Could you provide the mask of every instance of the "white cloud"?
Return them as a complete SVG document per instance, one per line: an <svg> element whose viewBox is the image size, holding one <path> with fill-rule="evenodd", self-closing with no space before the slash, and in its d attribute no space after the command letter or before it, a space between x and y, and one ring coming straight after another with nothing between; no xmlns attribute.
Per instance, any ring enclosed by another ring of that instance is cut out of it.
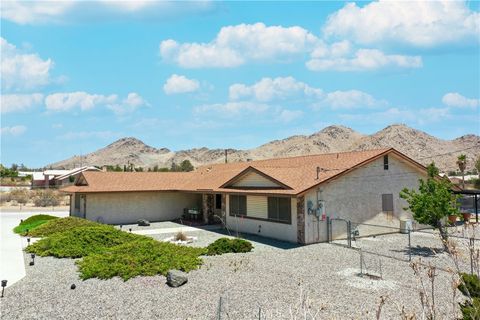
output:
<svg viewBox="0 0 480 320"><path fill-rule="evenodd" d="M26 132L27 129L28 128L22 125L18 125L16 126L8 127L3 127L0 129L0 133L3 135L19 136Z"/></svg>
<svg viewBox="0 0 480 320"><path fill-rule="evenodd" d="M452 107L467 107L474 108L480 106L480 99L476 99L468 98L458 93L448 93L443 96L442 101L445 105Z"/></svg>
<svg viewBox="0 0 480 320"><path fill-rule="evenodd" d="M388 105L387 101L383 100L378 100L369 94L358 90L350 90L346 91L337 91L331 92L326 94L325 98L319 102L319 106L328 106L334 109L349 109L367 107L367 108L376 107L386 106Z"/></svg>
<svg viewBox="0 0 480 320"><path fill-rule="evenodd" d="M312 59L306 63L307 68L313 71L327 71L331 70L338 71L366 71L389 67L398 68L417 68L422 67L422 59L420 56L394 55L388 55L377 49L360 49L355 52L353 56L347 54L349 51L344 50L334 55L326 56L321 56L317 50L312 53Z"/></svg>
<svg viewBox="0 0 480 320"><path fill-rule="evenodd" d="M470 41L478 43L478 31L480 27L480 14L470 10L464 1L452 1L448 0L434 1L401 1L379 0L360 7L353 3L349 3L329 17L323 29L325 35L343 38L349 38L359 44L400 43L421 47L432 47L438 45Z"/></svg>
<svg viewBox="0 0 480 320"><path fill-rule="evenodd" d="M143 106L147 106L151 105L138 94L136 93L129 93L126 99L124 99L119 103L114 103L107 105L107 108L111 110L116 114L119 115L123 115L128 114L133 112L137 109Z"/></svg>
<svg viewBox="0 0 480 320"><path fill-rule="evenodd" d="M267 77L250 86L243 84L234 84L229 87L229 97L233 100L238 100L244 98L253 98L259 101L265 102L279 99L284 100L284 99L297 97L304 98L308 97L313 98L321 97L323 93L321 89L311 87L308 85L291 77L285 77L269 78Z"/></svg>
<svg viewBox="0 0 480 320"><path fill-rule="evenodd" d="M319 109L325 107L329 107L333 109L349 109L366 107L370 108L387 106L388 102L384 100L378 100L369 94L359 90L351 90L343 91L325 92L320 88L313 87L292 77L284 77L270 78L266 77L251 85L242 84L240 83L234 84L229 87L229 94L230 100L236 101L243 100L266 103L264 102L281 101L292 104L302 103L304 105L308 104L315 109Z"/></svg>
<svg viewBox="0 0 480 320"><path fill-rule="evenodd" d="M84 92L78 91L80 92L56 93L48 95L45 100L45 103L47 110L54 111L69 111L73 109L79 109L83 111L89 110L99 105L110 105L116 102L118 98L117 95L111 95L107 96L95 94L91 94Z"/></svg>
<svg viewBox="0 0 480 320"><path fill-rule="evenodd" d="M1 95L1 104L0 108L2 114L5 113L25 111L35 106L43 104L43 95L39 93L32 94L9 94Z"/></svg>
<svg viewBox="0 0 480 320"><path fill-rule="evenodd" d="M172 61L185 68L220 67L235 67L250 61L260 61L283 60L310 51L319 39L307 30L298 26L289 27L275 26L267 26L262 23L244 24L223 27L212 41L208 43L179 43L171 39L160 42L160 54L165 61Z"/></svg>
<svg viewBox="0 0 480 320"><path fill-rule="evenodd" d="M200 85L198 81L194 79L189 79L182 75L173 74L170 78L169 77L163 87L164 91L167 95L174 94L194 92L200 88Z"/></svg>
<svg viewBox="0 0 480 320"><path fill-rule="evenodd" d="M142 106L150 105L137 93L129 93L125 99L119 100L118 96L114 94L108 96L99 94L90 94L86 92L78 91L80 92L58 93L50 94L45 99L45 103L47 110L60 112L78 109L82 111L86 111L100 106L104 106L118 115L121 115L132 112Z"/></svg>
<svg viewBox="0 0 480 320"><path fill-rule="evenodd" d="M278 115L278 120L284 123L288 123L293 121L302 117L304 113L300 110L294 110L282 109Z"/></svg>
<svg viewBox="0 0 480 320"><path fill-rule="evenodd" d="M89 22L96 21L107 21L113 19L123 18L130 19L152 19L169 18L190 13L204 12L210 10L213 6L212 1L195 1L188 3L188 5L174 1L157 1L153 0L141 1L109 0L84 1L80 0L40 1L9 0L2 2L1 18L23 25L28 24L33 25L51 23L70 23L80 21L85 21Z"/></svg>
<svg viewBox="0 0 480 320"><path fill-rule="evenodd" d="M228 102L226 103L210 104L206 105L196 106L194 109L194 113L198 115L207 115L211 114L218 115L225 118L232 118L237 116L241 116L249 114L260 114L265 112L270 109L270 105L266 104L251 102Z"/></svg>
<svg viewBox="0 0 480 320"><path fill-rule="evenodd" d="M1 81L3 90L12 90L16 91L23 90L27 90L44 86L51 82L50 72L53 67L53 61L50 59L44 60L34 53L24 53L14 45L9 43L6 39L0 37L1 54L0 69Z"/></svg>

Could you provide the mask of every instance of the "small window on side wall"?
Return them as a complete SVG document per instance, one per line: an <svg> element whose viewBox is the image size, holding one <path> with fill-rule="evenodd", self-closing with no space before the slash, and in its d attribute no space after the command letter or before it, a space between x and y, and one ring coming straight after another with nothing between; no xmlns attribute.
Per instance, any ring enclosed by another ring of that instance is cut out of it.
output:
<svg viewBox="0 0 480 320"><path fill-rule="evenodd" d="M389 168L389 159L388 155L385 155L383 159L384 159L384 170L388 170Z"/></svg>

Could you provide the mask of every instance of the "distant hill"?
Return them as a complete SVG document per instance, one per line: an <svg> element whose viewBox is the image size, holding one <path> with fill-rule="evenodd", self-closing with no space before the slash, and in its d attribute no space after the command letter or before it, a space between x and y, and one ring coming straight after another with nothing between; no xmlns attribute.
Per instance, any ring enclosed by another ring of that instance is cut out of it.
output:
<svg viewBox="0 0 480 320"><path fill-rule="evenodd" d="M456 161L457 156L462 153L467 154L468 161L467 171L473 168L473 161L480 153L480 136L470 134L451 140L441 140L422 131L399 124L387 127L371 135L365 135L343 126L329 126L311 135L300 135L292 136L282 140L275 140L255 148L247 150L227 149L228 161L242 161L301 155L392 147L409 156L423 164L427 164L434 160L441 171L453 171L457 170ZM108 165L124 165L129 163L146 168L155 166L164 167L170 167L173 162L179 163L187 158L195 167L210 163L220 163L225 161L225 149L218 149L198 148L178 151L174 151L164 148L154 148L133 137L127 137L116 141L110 145L81 157L77 156L61 161L47 165L47 167L58 168L71 168L81 165L93 165L97 166Z"/></svg>

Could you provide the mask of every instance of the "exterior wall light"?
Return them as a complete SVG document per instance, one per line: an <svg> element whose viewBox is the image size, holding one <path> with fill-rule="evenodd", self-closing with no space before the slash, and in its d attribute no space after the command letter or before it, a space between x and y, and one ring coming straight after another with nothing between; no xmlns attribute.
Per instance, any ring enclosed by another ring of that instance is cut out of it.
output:
<svg viewBox="0 0 480 320"><path fill-rule="evenodd" d="M4 296L4 292L5 288L7 285L7 280L1 280L1 285L2 289L1 298L5 297Z"/></svg>

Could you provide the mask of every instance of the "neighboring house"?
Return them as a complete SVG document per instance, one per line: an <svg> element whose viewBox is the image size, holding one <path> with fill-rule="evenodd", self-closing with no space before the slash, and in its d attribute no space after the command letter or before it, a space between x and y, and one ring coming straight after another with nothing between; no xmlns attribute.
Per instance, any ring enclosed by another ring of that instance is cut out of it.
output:
<svg viewBox="0 0 480 320"><path fill-rule="evenodd" d="M54 183L56 187L62 187L70 185L72 185L77 177L83 172L88 171L101 171L101 170L95 167L91 166L84 166L82 167L73 169L59 176L54 177Z"/></svg>
<svg viewBox="0 0 480 320"><path fill-rule="evenodd" d="M314 155L256 161L208 165L191 172L170 172L162 173L140 172L83 172L73 185L62 190L71 194L70 215L111 224L122 224L133 223L142 218L152 221L170 220L181 217L185 208L202 208L204 221L211 220L214 215L223 221L230 229L303 244L327 241L327 218L351 220L352 222L382 225L386 228L359 226L360 235L393 232L388 227L398 228L400 218L411 218L411 213L403 210L407 203L398 196L402 188L417 188L419 178L426 178L426 168L394 149L382 149L365 151ZM334 238L345 237L346 221L335 220L332 233Z"/></svg>
<svg viewBox="0 0 480 320"><path fill-rule="evenodd" d="M32 189L41 188L59 187L62 186L72 184L75 178L81 173L85 171L100 171L100 169L93 167L86 167L77 168L70 170L45 170L41 172L33 172L32 177ZM71 183L70 181L70 177L73 177Z"/></svg>

